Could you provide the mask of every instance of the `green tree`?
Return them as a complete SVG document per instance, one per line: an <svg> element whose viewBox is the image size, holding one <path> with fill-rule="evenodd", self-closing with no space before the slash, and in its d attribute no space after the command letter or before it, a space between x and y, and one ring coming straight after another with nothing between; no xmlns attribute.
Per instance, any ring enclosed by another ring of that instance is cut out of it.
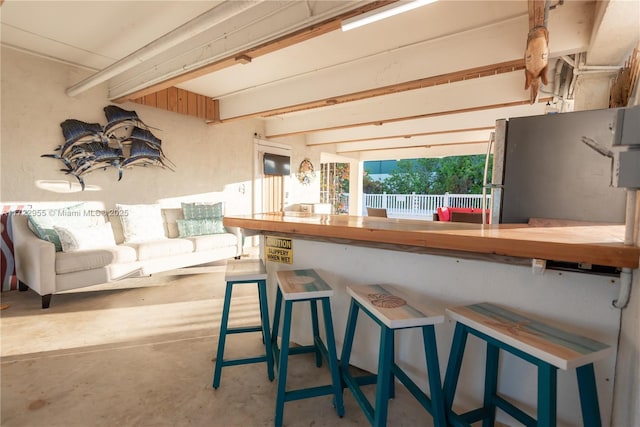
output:
<svg viewBox="0 0 640 427"><path fill-rule="evenodd" d="M392 194L443 194L447 192L457 194L481 194L485 158L482 154L471 156L454 156L443 158L427 158L397 161L397 167L383 183L383 191Z"/></svg>
<svg viewBox="0 0 640 427"><path fill-rule="evenodd" d="M366 194L381 194L385 191L383 182L381 181L372 179L366 170L363 177L363 192Z"/></svg>
<svg viewBox="0 0 640 427"><path fill-rule="evenodd" d="M429 187L430 183L435 177L436 163L439 159L421 158L422 159L401 160L397 162L396 169L391 172L389 177L384 180L384 191L391 194L408 194L414 192L420 194L429 194Z"/></svg>
<svg viewBox="0 0 640 427"><path fill-rule="evenodd" d="M435 179L430 184L430 194L442 194L446 192L457 194L477 194L482 192L482 186L484 170L485 157L481 155L476 155L472 156L455 156L439 159L437 166Z"/></svg>

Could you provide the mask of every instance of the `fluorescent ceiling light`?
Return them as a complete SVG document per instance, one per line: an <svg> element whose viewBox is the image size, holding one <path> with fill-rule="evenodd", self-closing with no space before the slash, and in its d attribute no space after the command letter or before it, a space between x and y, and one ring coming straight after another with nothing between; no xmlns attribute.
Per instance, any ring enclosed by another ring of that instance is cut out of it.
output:
<svg viewBox="0 0 640 427"><path fill-rule="evenodd" d="M347 31L356 28L384 19L437 1L438 0L425 0L401 1L379 8L358 16L342 21L341 26L343 31Z"/></svg>

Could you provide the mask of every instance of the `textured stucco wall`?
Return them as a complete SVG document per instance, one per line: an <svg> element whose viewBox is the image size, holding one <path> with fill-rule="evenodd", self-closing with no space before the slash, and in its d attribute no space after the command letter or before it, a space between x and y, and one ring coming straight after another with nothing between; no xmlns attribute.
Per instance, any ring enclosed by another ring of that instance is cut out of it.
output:
<svg viewBox="0 0 640 427"><path fill-rule="evenodd" d="M39 188L36 181L54 181L61 180L76 183L76 179L59 171L63 165L60 161L48 158L40 158L41 154L54 153L54 148L63 142L60 122L72 118L88 122L107 123L102 108L108 104L106 85L98 86L76 97L68 97L64 92L66 88L88 76L90 72L3 47L1 84L2 98L0 198L3 202L71 201L100 200L109 208L116 203L152 203L160 201L166 204L176 204L180 199L205 200L227 200L227 213L250 213L253 141L254 133L263 133L262 122L256 119L221 125L208 125L199 119L132 103L121 104L121 109L134 110L145 123L157 129L152 132L162 140L163 150L169 159L174 162L176 171L137 167L125 170L121 181L117 182L117 171L111 168L94 172L84 177L87 185L99 186L100 190L68 193L58 193ZM300 140L286 141L290 144L302 144L295 151L299 157L305 156L305 147ZM293 158L294 165L302 159Z"/></svg>

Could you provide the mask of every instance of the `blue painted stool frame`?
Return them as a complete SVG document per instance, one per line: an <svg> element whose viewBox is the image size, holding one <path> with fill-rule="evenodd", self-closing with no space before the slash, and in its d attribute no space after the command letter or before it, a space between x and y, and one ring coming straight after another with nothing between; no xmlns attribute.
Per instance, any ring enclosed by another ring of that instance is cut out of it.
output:
<svg viewBox="0 0 640 427"><path fill-rule="evenodd" d="M350 390L369 421L375 427L382 427L387 425L388 405L388 400L395 397L395 388L394 377L398 379L418 401L433 417L435 426L446 426L445 409L435 336L434 325L415 326L404 328L390 328L352 297L348 318L341 358L341 369L343 381ZM362 310L381 327L379 357L377 374L353 377L348 370L359 310ZM431 399L426 395L404 372L395 362L395 341L394 336L395 330L406 329L421 328L422 330ZM376 384L375 410L371 405L360 386Z"/></svg>
<svg viewBox="0 0 640 427"><path fill-rule="evenodd" d="M508 414L527 426L539 426L552 427L556 425L557 394L557 367L461 323L457 321L443 388L444 392L447 414L451 426L468 426L472 423L482 420L485 427L494 425L495 420L496 408L500 408ZM538 399L537 420L532 417L497 394L499 354L500 348L537 366L538 370ZM453 414L452 407L467 339L469 332L487 342L483 407L461 414ZM586 427L601 427L601 422L593 362L576 368L583 422Z"/></svg>
<svg viewBox="0 0 640 427"><path fill-rule="evenodd" d="M266 280L253 280L227 280L221 323L215 368L213 382L213 388L217 389L220 383L222 367L265 362L267 363L267 372L269 380L273 382L274 376L274 367L273 356L268 346L271 341L269 327L269 321L266 288ZM261 324L256 326L229 328L228 324L233 286L241 284L257 284L261 319ZM223 358L226 339L227 334L249 333L247 332L261 332L263 341L265 344L265 354L261 356L224 360Z"/></svg>
<svg viewBox="0 0 640 427"><path fill-rule="evenodd" d="M276 412L274 421L275 427L281 427L283 423L284 406L285 402L333 394L334 398L333 403L340 418L344 415L344 407L341 382L337 356L331 310L329 297L323 297L285 300L281 348L278 347L278 332L283 298L281 290L278 286L276 298L271 338L271 345L275 362L278 369L278 379L276 403ZM327 363L331 372L332 384L288 391L286 389L286 381L289 355L305 354L306 353L315 353L316 366L321 368L323 357ZM314 343L315 344L290 348L290 334L293 303L309 301L310 305ZM326 334L326 347L319 334L319 328L317 304L319 300L322 305L324 325Z"/></svg>

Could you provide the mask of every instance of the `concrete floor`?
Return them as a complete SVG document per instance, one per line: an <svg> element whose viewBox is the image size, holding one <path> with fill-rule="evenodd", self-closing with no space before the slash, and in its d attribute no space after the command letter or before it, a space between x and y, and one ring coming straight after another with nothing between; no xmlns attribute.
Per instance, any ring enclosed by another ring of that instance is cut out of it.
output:
<svg viewBox="0 0 640 427"><path fill-rule="evenodd" d="M224 291L224 265L209 267L206 273L177 275L167 274L93 287L54 296L49 310L41 310L39 296L31 291L2 293L2 303L10 306L1 312L1 425L5 427L170 426L273 426L276 382L268 382L264 363L223 368L221 387L216 391L211 386ZM344 394L346 413L341 420L333 410L330 395L285 404L284 421L285 426L365 426L370 425L347 389ZM398 384L396 398L389 403L389 427L432 426L431 416ZM317 369L310 354L291 357L287 388L328 383L327 368ZM235 290L230 321L235 325L255 323L258 316L257 297L253 287L240 287L241 291ZM262 346L260 333L228 336L225 357L260 354Z"/></svg>

